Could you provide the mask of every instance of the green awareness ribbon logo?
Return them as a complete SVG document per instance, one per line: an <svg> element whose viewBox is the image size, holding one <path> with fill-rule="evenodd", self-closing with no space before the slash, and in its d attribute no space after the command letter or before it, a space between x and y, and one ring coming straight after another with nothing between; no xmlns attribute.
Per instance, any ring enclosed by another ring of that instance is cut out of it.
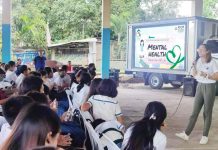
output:
<svg viewBox="0 0 218 150"><path fill-rule="evenodd" d="M181 52L181 47L179 45L175 45L172 50L169 50L166 55L166 58L169 63L173 64L170 68L170 69L174 69L178 64L185 60L185 59L184 55L182 58L181 55L182 55ZM177 47L180 51L180 53L177 52L177 54L175 50ZM172 58L176 59L177 57L177 59L178 60L174 61L170 59Z"/></svg>

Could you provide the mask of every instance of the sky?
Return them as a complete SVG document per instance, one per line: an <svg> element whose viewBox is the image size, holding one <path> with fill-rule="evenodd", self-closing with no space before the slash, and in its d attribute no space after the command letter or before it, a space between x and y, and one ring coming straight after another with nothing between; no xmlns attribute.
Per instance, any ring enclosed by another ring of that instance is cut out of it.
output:
<svg viewBox="0 0 218 150"><path fill-rule="evenodd" d="M191 3L193 2L189 1L184 1L182 2L178 2L180 6L179 9L178 15L180 16L189 17L191 16Z"/></svg>

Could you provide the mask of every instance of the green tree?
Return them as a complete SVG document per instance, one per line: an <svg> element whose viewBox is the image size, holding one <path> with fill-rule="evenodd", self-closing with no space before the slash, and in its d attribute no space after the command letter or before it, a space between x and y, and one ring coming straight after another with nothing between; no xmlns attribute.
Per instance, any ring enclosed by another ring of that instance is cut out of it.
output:
<svg viewBox="0 0 218 150"><path fill-rule="evenodd" d="M218 19L218 0L204 0L203 3L204 1L203 10L203 16L210 18L217 19Z"/></svg>
<svg viewBox="0 0 218 150"><path fill-rule="evenodd" d="M125 59L126 54L126 50L127 32L127 24L130 23L143 22L157 20L163 19L174 18L176 17L177 4L178 3L173 0L133 0L135 1L129 0L113 0L112 3L112 11L111 22L113 34L112 37L118 41L117 47L114 55L118 56L118 58L123 59Z"/></svg>
<svg viewBox="0 0 218 150"><path fill-rule="evenodd" d="M22 6L22 2L15 7L16 8L13 12L13 22L12 26L13 40L13 45L15 45L15 47L21 47L36 48L45 47L46 45L46 31L45 33L46 26L45 17L44 15L35 5L28 3Z"/></svg>

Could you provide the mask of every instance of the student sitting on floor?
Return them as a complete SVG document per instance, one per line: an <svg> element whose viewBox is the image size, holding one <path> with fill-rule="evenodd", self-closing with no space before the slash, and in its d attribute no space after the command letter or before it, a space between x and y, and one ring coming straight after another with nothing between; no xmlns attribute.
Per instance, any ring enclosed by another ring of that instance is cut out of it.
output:
<svg viewBox="0 0 218 150"><path fill-rule="evenodd" d="M143 149L150 150L165 150L167 141L166 137L161 131L161 127L164 126L164 121L167 115L167 112L165 107L162 103L155 101L154 102L150 102L147 106L144 113L144 118L132 124L127 130L124 136L124 139L122 147L123 150L145 150Z"/></svg>
<svg viewBox="0 0 218 150"><path fill-rule="evenodd" d="M123 119L120 106L118 102L115 98L116 97L118 93L116 84L113 80L109 79L103 79L100 84L98 88L98 94L100 95L95 95L89 98L88 102L85 102L81 107L81 109L84 111L88 111L91 107L93 110L93 115L94 119L102 119L107 121L116 120L123 124Z"/></svg>

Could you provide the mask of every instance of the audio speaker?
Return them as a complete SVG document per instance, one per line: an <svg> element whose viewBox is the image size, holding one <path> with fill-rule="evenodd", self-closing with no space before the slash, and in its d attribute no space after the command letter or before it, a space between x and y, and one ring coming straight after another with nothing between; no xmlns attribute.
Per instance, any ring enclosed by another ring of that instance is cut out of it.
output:
<svg viewBox="0 0 218 150"><path fill-rule="evenodd" d="M192 77L185 77L184 80L184 85L183 89L184 87L183 92L184 96L190 96L194 97L196 92L197 81Z"/></svg>

